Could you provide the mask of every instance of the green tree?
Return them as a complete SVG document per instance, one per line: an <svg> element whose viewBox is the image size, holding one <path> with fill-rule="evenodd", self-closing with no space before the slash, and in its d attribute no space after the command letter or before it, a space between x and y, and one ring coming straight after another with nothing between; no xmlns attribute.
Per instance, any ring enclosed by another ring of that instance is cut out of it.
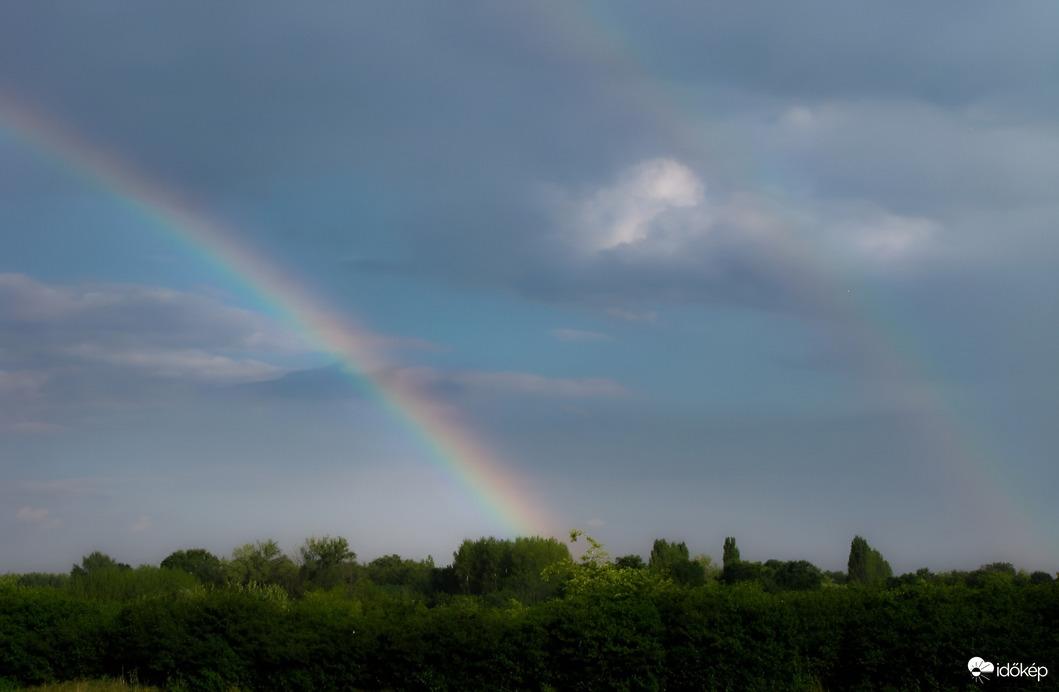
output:
<svg viewBox="0 0 1059 692"><path fill-rule="evenodd" d="M542 577L543 571L550 565L569 560L570 554L568 546L554 538L535 537L518 537L513 541L508 541L506 547L509 553L506 563L510 570L505 579L503 587L512 591L515 597L526 604L538 603L552 597L556 591L556 585L546 582Z"/></svg>
<svg viewBox="0 0 1059 692"><path fill-rule="evenodd" d="M700 565L701 565L705 580L712 581L719 579L721 575L722 568L716 565L710 555L706 554L699 554L692 559Z"/></svg>
<svg viewBox="0 0 1059 692"><path fill-rule="evenodd" d="M62 588L68 583L71 577L67 574L44 573L35 572L22 574L17 577L17 581L21 586L34 587Z"/></svg>
<svg viewBox="0 0 1059 692"><path fill-rule="evenodd" d="M351 582L353 572L351 568L355 565L356 555L349 547L348 541L342 537L331 537L326 535L322 537L314 536L307 538L299 550L301 561L301 574L308 583L314 587L322 589L329 589L337 585Z"/></svg>
<svg viewBox="0 0 1059 692"><path fill-rule="evenodd" d="M245 544L233 550L232 559L222 562L222 573L228 582L240 585L247 585L251 583L280 585L289 591L294 590L297 573L297 569L291 559L283 553L276 541L270 540Z"/></svg>
<svg viewBox="0 0 1059 692"><path fill-rule="evenodd" d="M465 539L453 556L453 566L460 584L461 593L468 595L479 595L499 591L504 567L504 542L494 537L482 537L477 540Z"/></svg>
<svg viewBox="0 0 1059 692"><path fill-rule="evenodd" d="M684 561L690 561L690 556L685 542L675 543L670 543L664 539L655 539L649 558L648 565L649 569L660 571L669 569L674 565Z"/></svg>
<svg viewBox="0 0 1059 692"><path fill-rule="evenodd" d="M774 571L769 565L756 562L734 560L729 562L723 567L722 580L727 585L749 582L757 582L761 584L769 591L775 591Z"/></svg>
<svg viewBox="0 0 1059 692"><path fill-rule="evenodd" d="M724 568L730 564L735 563L740 561L740 553L734 537L726 537L724 542L722 559Z"/></svg>
<svg viewBox="0 0 1059 692"><path fill-rule="evenodd" d="M615 566L619 568L636 569L645 569L647 566L643 559L640 555L631 554L616 558L614 562Z"/></svg>
<svg viewBox="0 0 1059 692"><path fill-rule="evenodd" d="M1053 580L1052 576L1048 573L1043 571L1035 571L1030 574L1029 580L1031 584L1043 584L1052 582Z"/></svg>
<svg viewBox="0 0 1059 692"><path fill-rule="evenodd" d="M877 550L871 548L865 540L858 535L852 541L847 565L848 581L871 587L880 587L885 585L887 580L893 576L892 570L889 564Z"/></svg>
<svg viewBox="0 0 1059 692"><path fill-rule="evenodd" d="M369 580L387 592L411 600L427 600L433 597L436 569L432 557L419 561L401 558L399 555L393 554L377 558L366 565L365 571Z"/></svg>
<svg viewBox="0 0 1059 692"><path fill-rule="evenodd" d="M812 590L820 587L824 579L824 574L818 567L805 560L783 562L774 570L774 579L779 588L785 590Z"/></svg>
<svg viewBox="0 0 1059 692"><path fill-rule="evenodd" d="M184 571L194 576L203 584L219 584L223 582L223 578L220 559L205 549L191 549L189 550L179 550L172 553L160 563L160 567Z"/></svg>
<svg viewBox="0 0 1059 692"><path fill-rule="evenodd" d="M83 577L100 570L116 568L127 570L132 568L129 564L119 563L108 555L98 551L94 551L90 555L82 557L82 565L72 565L71 577Z"/></svg>
<svg viewBox="0 0 1059 692"><path fill-rule="evenodd" d="M502 594L528 603L537 603L555 593L556 585L543 580L541 576L543 570L550 565L570 560L570 554L567 546L553 538L538 537L520 537L514 540L502 540L492 537L475 540L465 540L453 555L453 569L458 580L460 593L469 595Z"/></svg>
<svg viewBox="0 0 1059 692"><path fill-rule="evenodd" d="M705 578L705 573L702 565L690 559L688 548L684 542L676 543L670 543L664 539L656 539L652 548L648 564L650 570L669 575L678 583L693 586L703 585Z"/></svg>

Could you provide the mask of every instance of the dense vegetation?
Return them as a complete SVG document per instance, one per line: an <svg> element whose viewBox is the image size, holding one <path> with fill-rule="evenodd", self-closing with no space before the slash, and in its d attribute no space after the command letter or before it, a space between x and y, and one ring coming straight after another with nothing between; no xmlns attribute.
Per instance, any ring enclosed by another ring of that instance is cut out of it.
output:
<svg viewBox="0 0 1059 692"><path fill-rule="evenodd" d="M78 679L122 679L172 690L585 690L610 689L719 690L789 689L794 690L959 689L973 682L966 663L971 658L1059 667L1059 585L1049 574L1020 572L1008 563L995 563L967 573L933 574L926 569L894 578L887 562L859 536L852 541L847 572L825 572L806 561L743 562L733 538L725 542L722 566L703 556L692 558L684 544L656 540L647 562L635 554L612 560L594 540L581 560L572 561L567 545L550 538L465 540L446 567L389 555L361 565L344 538L313 537L290 559L272 540L241 546L224 560L200 549L173 552L161 565L132 568L98 552L87 556L66 575L32 574L0 576L0 689ZM1025 688L1030 682L992 676L991 689ZM1056 689L1057 672L1031 684L1034 689Z"/></svg>

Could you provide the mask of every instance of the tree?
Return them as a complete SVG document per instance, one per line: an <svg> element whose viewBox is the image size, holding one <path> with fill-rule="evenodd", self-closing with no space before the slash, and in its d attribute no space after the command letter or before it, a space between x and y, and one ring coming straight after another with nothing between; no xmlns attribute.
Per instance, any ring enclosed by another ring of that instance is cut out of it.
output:
<svg viewBox="0 0 1059 692"><path fill-rule="evenodd" d="M119 563L108 555L98 551L94 551L90 555L82 557L82 565L72 565L71 577L84 577L100 570L115 568L125 570L132 569L129 564Z"/></svg>
<svg viewBox="0 0 1059 692"><path fill-rule="evenodd" d="M355 564L356 555L349 547L348 541L342 537L332 538L326 535L322 537L310 536L299 549L301 561L301 574L309 583L318 588L327 589L350 580L352 573L349 567Z"/></svg>
<svg viewBox="0 0 1059 692"><path fill-rule="evenodd" d="M428 598L433 595L436 570L432 556L422 561L402 559L397 553L377 558L366 565L366 574L372 583L385 589L390 592L413 598Z"/></svg>
<svg viewBox="0 0 1059 692"><path fill-rule="evenodd" d="M722 559L724 568L730 564L740 561L740 553L734 537L726 537L724 542Z"/></svg>
<svg viewBox="0 0 1059 692"><path fill-rule="evenodd" d="M730 585L747 582L757 582L765 586L767 590L775 590L775 584L773 578L774 571L769 567L759 562L753 562L738 560L731 560L723 567L722 580L725 584Z"/></svg>
<svg viewBox="0 0 1059 692"><path fill-rule="evenodd" d="M719 579L723 568L716 565L710 555L706 554L699 554L692 559L702 566L703 573L706 581L711 581Z"/></svg>
<svg viewBox="0 0 1059 692"><path fill-rule="evenodd" d="M615 566L619 568L636 569L645 569L647 566L643 559L640 555L631 554L619 557L614 562Z"/></svg>
<svg viewBox="0 0 1059 692"><path fill-rule="evenodd" d="M858 535L852 541L847 565L848 579L849 583L857 583L872 587L879 587L885 585L886 581L893 576L892 569L888 563L877 550L872 549L864 539Z"/></svg>
<svg viewBox="0 0 1059 692"><path fill-rule="evenodd" d="M509 556L506 563L509 567L510 571L504 584L506 588L512 589L522 602L528 604L538 603L552 597L555 593L558 586L549 583L542 578L543 571L550 565L569 560L570 554L568 546L554 538L535 537L518 537L512 542L507 542Z"/></svg>
<svg viewBox="0 0 1059 692"><path fill-rule="evenodd" d="M195 576L203 584L220 584L223 580L220 559L204 549L191 549L186 551L179 550L172 553L160 563L161 568L181 570Z"/></svg>
<svg viewBox="0 0 1059 692"><path fill-rule="evenodd" d="M676 543L670 543L663 539L657 539L654 543L648 564L650 570L669 575L675 582L693 586L703 585L705 578L705 572L702 565L690 559L688 548L684 542Z"/></svg>
<svg viewBox="0 0 1059 692"><path fill-rule="evenodd" d="M459 580L461 592L468 595L480 595L500 590L502 565L504 554L503 542L493 537L482 537L476 540L465 539L458 550L453 555L453 567Z"/></svg>
<svg viewBox="0 0 1059 692"><path fill-rule="evenodd" d="M804 559L797 561L788 561L781 564L775 569L774 578L778 588L786 590L812 590L820 587L824 579L824 574L819 568Z"/></svg>
<svg viewBox="0 0 1059 692"><path fill-rule="evenodd" d="M292 561L282 551L276 541L270 540L245 544L233 550L232 558L222 563L222 571L225 579L234 584L246 585L252 583L281 585L289 591L293 590L297 571Z"/></svg>
<svg viewBox="0 0 1059 692"><path fill-rule="evenodd" d="M660 571L672 568L672 566L681 562L690 560L689 552L684 542L676 543L670 543L664 539L655 539L649 558L648 567L653 570Z"/></svg>
<svg viewBox="0 0 1059 692"><path fill-rule="evenodd" d="M543 600L555 593L556 585L547 583L541 576L544 569L552 564L571 560L568 547L553 538L538 537L519 537L513 541L482 537L476 541L465 540L453 555L453 568L460 585L459 592L469 595L482 595L503 592L531 603Z"/></svg>

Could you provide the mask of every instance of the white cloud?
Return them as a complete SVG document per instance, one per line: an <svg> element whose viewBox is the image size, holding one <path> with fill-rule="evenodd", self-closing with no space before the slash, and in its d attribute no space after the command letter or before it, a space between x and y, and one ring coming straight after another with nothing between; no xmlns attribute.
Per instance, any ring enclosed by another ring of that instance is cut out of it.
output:
<svg viewBox="0 0 1059 692"><path fill-rule="evenodd" d="M904 217L889 213L885 213L878 218L867 221L856 233L853 239L855 247L865 256L884 261L898 259L921 248L932 240L941 230L940 224L923 218Z"/></svg>
<svg viewBox="0 0 1059 692"><path fill-rule="evenodd" d="M600 189L588 198L575 204L575 230L580 244L592 251L606 250L625 244L632 244L646 240L656 233L655 222L669 210L694 207L703 201L704 186L691 169L671 158L661 158L642 162L628 170L615 185Z"/></svg>
<svg viewBox="0 0 1059 692"><path fill-rule="evenodd" d="M834 260L852 264L857 268L881 271L897 269L923 257L938 257L942 252L946 229L941 222L920 216L900 215L866 202L823 204L818 211L819 225L823 230L817 232L815 241L828 249Z"/></svg>

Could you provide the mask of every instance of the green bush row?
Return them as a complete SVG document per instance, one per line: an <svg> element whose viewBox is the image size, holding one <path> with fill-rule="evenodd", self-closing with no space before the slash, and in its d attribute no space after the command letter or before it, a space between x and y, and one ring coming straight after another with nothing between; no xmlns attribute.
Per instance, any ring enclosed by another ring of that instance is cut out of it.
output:
<svg viewBox="0 0 1059 692"><path fill-rule="evenodd" d="M120 603L79 598L48 588L0 584L0 689L83 678L121 677L174 690L525 690L655 689L660 690L790 690L964 689L972 680L965 667L968 658L1059 665L1059 584L1020 585L999 578L976 588L919 583L886 590L843 587L772 594L753 584L686 587L643 570L578 567L579 573L567 579L563 597L533 605L487 606L478 596L458 597L434 608L381 594L364 602L338 591L310 593L293 600L281 589L267 586L182 590ZM1033 689L1055 689L1056 672Z"/></svg>

